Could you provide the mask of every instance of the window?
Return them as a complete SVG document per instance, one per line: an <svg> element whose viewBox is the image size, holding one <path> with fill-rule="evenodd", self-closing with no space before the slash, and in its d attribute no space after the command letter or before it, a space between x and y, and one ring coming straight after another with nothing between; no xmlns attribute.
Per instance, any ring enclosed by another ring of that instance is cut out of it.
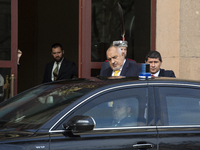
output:
<svg viewBox="0 0 200 150"><path fill-rule="evenodd" d="M133 88L131 89L125 89L107 92L102 95L97 97L97 98L91 100L76 110L73 114L73 116L78 115L90 116L93 117L96 123L96 127L94 128L98 128L129 127L146 125L147 119L147 101L148 97L147 93L147 88ZM72 117L71 115L70 118Z"/></svg>
<svg viewBox="0 0 200 150"><path fill-rule="evenodd" d="M160 92L161 94L162 103L164 115L164 120L165 120L164 124L167 125L173 126L174 125L199 125L200 123L200 117L199 119L200 113L200 93L199 89L179 88L161 88Z"/></svg>
<svg viewBox="0 0 200 150"><path fill-rule="evenodd" d="M92 90L97 86L98 86L98 83L94 83L90 82L86 83L82 83L75 80L73 81L68 81L68 84L59 84L43 85L39 87L31 89L26 92L24 92L15 97L12 101L6 101L0 105L0 120L4 122L1 125L2 127L7 128L30 129L35 129L41 126L58 113L64 109L72 103L77 99L84 95L88 92Z"/></svg>
<svg viewBox="0 0 200 150"><path fill-rule="evenodd" d="M123 12L125 32L125 40L128 41L128 49L127 58L135 59L137 63L143 62L146 55L150 49L150 33L151 25L150 27L151 19L151 1L146 1L126 0L120 0L116 1L110 0L92 0L92 15L91 22L92 20L91 29L91 61L93 62L106 61L106 51L111 44L116 40L122 40L121 31L121 24L117 1L121 5Z"/></svg>
<svg viewBox="0 0 200 150"><path fill-rule="evenodd" d="M11 60L11 0L0 0L0 18L1 22L0 31L0 60Z"/></svg>
<svg viewBox="0 0 200 150"><path fill-rule="evenodd" d="M139 103L137 98L131 97L124 99L119 99L112 101L106 102L98 105L84 113L83 115L92 116L94 119L96 123L96 127L107 127L130 126L137 126L137 120Z"/></svg>

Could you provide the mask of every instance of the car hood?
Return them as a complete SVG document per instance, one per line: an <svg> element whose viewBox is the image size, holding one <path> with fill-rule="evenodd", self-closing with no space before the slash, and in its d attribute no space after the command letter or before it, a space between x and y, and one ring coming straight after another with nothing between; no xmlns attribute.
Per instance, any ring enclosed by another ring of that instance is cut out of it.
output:
<svg viewBox="0 0 200 150"><path fill-rule="evenodd" d="M0 149L3 150L17 150L34 149L41 149L39 148L45 149L43 150L49 149L49 134L48 132L38 133L34 131L0 131Z"/></svg>
<svg viewBox="0 0 200 150"><path fill-rule="evenodd" d="M8 141L6 142L19 139L27 138L33 136L36 131L32 130L34 131L14 131L11 129L7 130L0 130L0 144L2 140L3 141Z"/></svg>

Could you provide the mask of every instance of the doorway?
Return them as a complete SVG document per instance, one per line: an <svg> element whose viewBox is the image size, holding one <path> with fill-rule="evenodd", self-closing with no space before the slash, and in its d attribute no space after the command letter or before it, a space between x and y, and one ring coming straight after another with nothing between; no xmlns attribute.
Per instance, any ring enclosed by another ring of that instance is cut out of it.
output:
<svg viewBox="0 0 200 150"><path fill-rule="evenodd" d="M65 51L65 58L76 63L78 67L78 4L79 6L78 0L56 1L58 0L18 0L19 12L19 37L19 48L23 54L20 60L19 74L18 89L18 93L40 84L42 83L44 73L45 65L49 62L53 60L51 53L51 46L55 43L61 43Z"/></svg>
<svg viewBox="0 0 200 150"><path fill-rule="evenodd" d="M18 77L17 68L17 61L18 39L17 41L18 24L17 20L18 16L18 2L14 0L0 0L0 21L1 19L0 32L0 102L11 97L16 94L17 94L17 75ZM13 80L11 81L11 76Z"/></svg>

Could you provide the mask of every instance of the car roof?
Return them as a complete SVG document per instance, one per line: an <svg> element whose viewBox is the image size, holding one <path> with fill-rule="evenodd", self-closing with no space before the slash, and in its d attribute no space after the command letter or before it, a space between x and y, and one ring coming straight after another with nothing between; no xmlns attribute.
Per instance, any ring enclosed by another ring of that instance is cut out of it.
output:
<svg viewBox="0 0 200 150"><path fill-rule="evenodd" d="M98 78L87 79L85 78L76 78L68 80L63 80L47 83L46 83L47 85L60 84L68 84L77 85L81 83L86 84L95 84L96 86L97 87L93 89L97 89L97 88L106 86L116 84L126 84L131 82L132 83L145 83L149 84L158 83L172 83L176 84L180 83L185 84L191 84L200 85L200 81L196 80L183 79L179 78L169 77L153 77L150 79L144 80L140 80L139 77L100 77Z"/></svg>

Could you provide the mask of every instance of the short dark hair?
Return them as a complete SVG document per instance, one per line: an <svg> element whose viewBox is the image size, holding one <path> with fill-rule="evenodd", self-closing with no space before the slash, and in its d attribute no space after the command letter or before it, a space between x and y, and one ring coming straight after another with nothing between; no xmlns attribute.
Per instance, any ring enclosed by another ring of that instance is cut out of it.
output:
<svg viewBox="0 0 200 150"><path fill-rule="evenodd" d="M162 63L162 58L159 52L157 51L150 51L147 55L145 59L145 61L148 61L148 58L158 58Z"/></svg>
<svg viewBox="0 0 200 150"><path fill-rule="evenodd" d="M63 49L63 48L61 44L57 43L53 44L51 47L51 52L53 47L54 48L60 47L62 51Z"/></svg>

